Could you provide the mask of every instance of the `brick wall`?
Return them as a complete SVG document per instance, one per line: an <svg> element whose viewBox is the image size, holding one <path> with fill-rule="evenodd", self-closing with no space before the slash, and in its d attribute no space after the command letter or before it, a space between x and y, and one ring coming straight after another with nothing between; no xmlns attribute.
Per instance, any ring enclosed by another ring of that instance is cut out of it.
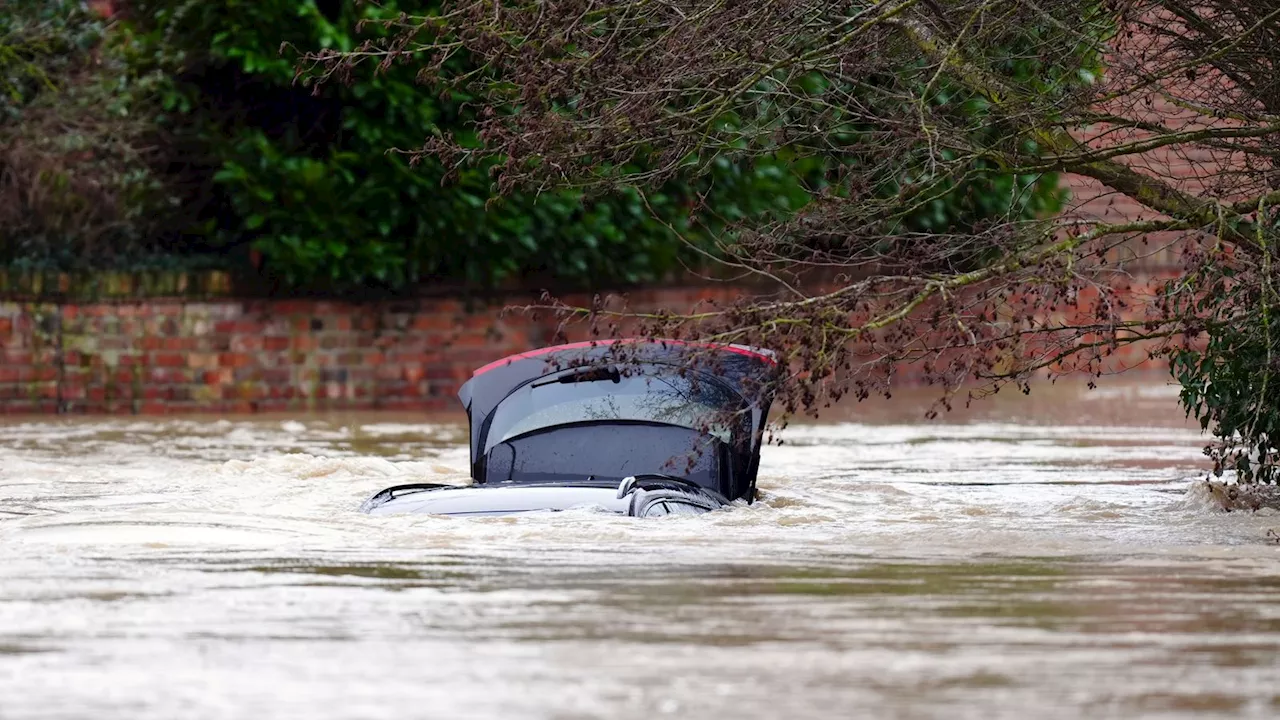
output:
<svg viewBox="0 0 1280 720"><path fill-rule="evenodd" d="M476 367L506 355L555 342L555 320L538 320L525 313L502 313L500 306L469 310L456 300L438 299L374 303L284 300L191 300L124 302L0 302L0 413L99 413L256 412L343 409L457 410L456 391ZM737 286L717 285L706 287L667 287L630 294L634 308L690 309L707 300L730 301L744 291ZM1115 362L1132 367L1147 364L1140 348L1129 348ZM912 373L907 367L902 378L909 383Z"/></svg>
<svg viewBox="0 0 1280 720"><path fill-rule="evenodd" d="M506 355L553 342L557 326L553 320L535 320L523 313L502 313L499 306L469 311L457 300L429 299L417 301L350 303L323 301L148 300L143 302L53 303L0 301L0 414L71 412L145 414L194 411L239 412L340 409L456 410L456 391L476 367ZM668 288L644 292L639 301L643 307L691 307L703 298L729 299L742 291L726 286L711 288Z"/></svg>

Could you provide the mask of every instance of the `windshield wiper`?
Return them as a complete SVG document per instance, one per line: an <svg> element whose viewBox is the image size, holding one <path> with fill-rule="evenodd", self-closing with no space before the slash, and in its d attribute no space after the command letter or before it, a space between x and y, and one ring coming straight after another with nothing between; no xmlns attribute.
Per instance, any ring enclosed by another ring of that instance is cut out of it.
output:
<svg viewBox="0 0 1280 720"><path fill-rule="evenodd" d="M531 387L536 388L554 383L567 384L608 380L616 384L621 382L621 374L616 368L607 367L605 368L587 368L580 371L564 375L552 379L532 383Z"/></svg>
<svg viewBox="0 0 1280 720"><path fill-rule="evenodd" d="M442 483L412 483L388 487L376 493L361 504L361 511L366 512L402 495L441 489L467 487L461 485Z"/></svg>

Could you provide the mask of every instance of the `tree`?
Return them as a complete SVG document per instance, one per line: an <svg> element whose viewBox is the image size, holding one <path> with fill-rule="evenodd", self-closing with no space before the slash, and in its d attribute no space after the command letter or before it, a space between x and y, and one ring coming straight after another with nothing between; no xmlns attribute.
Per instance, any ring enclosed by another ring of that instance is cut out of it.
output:
<svg viewBox="0 0 1280 720"><path fill-rule="evenodd" d="M715 163L693 176L673 172L645 189L598 193L570 187L527 187L495 198L487 174L495 159L455 168L437 159L386 152L389 147L417 146L425 135L441 131L470 146L477 106L468 90L444 80L477 70L464 55L451 58L440 67L443 82L420 82L415 68L387 68L384 73L354 72L346 86L326 85L314 92L293 83L293 48L353 49L365 38L390 43L400 12L428 13L439 5L431 0L386 0L380 3L344 3L322 0L241 2L176 0L131 0L122 6L134 34L134 67L164 74L173 85L162 101L182 166L198 168L185 206L197 208L209 242L220 247L251 245L264 254L269 274L283 281L285 292L301 288L345 291L373 286L396 292L436 282L485 286L509 281L579 286L623 285L662 277L712 250L728 223L784 218L809 197L803 185L817 171L814 163L762 156L749 163ZM1007 203L959 202L924 209L909 220L921 226L1003 212ZM1055 201L1055 184L1045 181L1017 201L1032 209ZM452 170L452 183L439 182Z"/></svg>
<svg viewBox="0 0 1280 720"><path fill-rule="evenodd" d="M322 79L347 76L365 65L413 70L468 94L485 107L470 126L480 145L443 132L406 151L412 156L458 163L496 163L495 185L504 193L532 187L647 188L676 176L704 177L718 163L749 163L765 157L832 157L803 212L777 221L737 227L725 261L775 283L777 294L695 313L643 317L648 332L760 344L782 349L791 363L783 401L789 411L814 410L843 395L888 392L895 367L914 362L942 389L945 408L967 383L971 393L1026 383L1041 370L1103 372L1108 355L1133 342L1172 353L1186 408L1219 436L1212 457L1246 479L1273 480L1280 423L1273 257L1280 195L1274 159L1280 151L1280 1L1160 0L856 0L846 3L781 0L569 0L449 0L434 12L391 19L385 40L309 54L303 70ZM1015 211L945 228L914 226L906 219L962 189L1002 176L1020 179L1006 190L1016 197L1043 173L1080 175L1142 211L1117 221L1089 214L1083 206L1042 218ZM1180 250L1184 270L1140 308L1115 291L1125 269L1115 261L1169 245ZM558 308L566 313L611 323L601 308ZM464 57L475 70L452 75L447 68Z"/></svg>
<svg viewBox="0 0 1280 720"><path fill-rule="evenodd" d="M318 94L293 84L293 47L353 48L363 36L385 39L389 30L375 21L437 6L430 0L404 0L376 5L316 0L215 1L151 0L106 3L116 11L109 23L78 0L9 3L0 17L0 159L0 263L51 270L209 266L248 271L252 249L265 259L264 275L282 292L410 292L431 285L617 287L660 278L704 261L732 238L734 224L779 221L807 202L838 158L832 153L799 155L790 148L744 162L717 159L704 172L678 173L645 188L596 193L582 188L530 188L495 198L486 175L494 160L457 168L453 183L440 185L448 169L433 158L419 164L387 147L415 145L428 133L447 132L470 144L476 104L447 82L423 85L412 67L359 75L346 87L327 85ZM995 175L964 182L958 191L907 216L903 223L921 231L1018 212L1030 218L1057 204L1059 194L1053 177ZM444 71L456 75L475 68L459 56Z"/></svg>
<svg viewBox="0 0 1280 720"><path fill-rule="evenodd" d="M570 285L623 284L663 276L692 255L672 233L697 234L712 216L735 218L785 212L802 196L790 175L773 165L723 166L696 185L674 180L646 192L587 197L580 190L559 188L493 197L483 163L459 171L452 184L441 186L446 167L432 158L411 167L411 158L387 151L390 146L415 144L436 128L445 128L464 142L473 112L467 93L420 85L409 68L355 77L348 86L327 86L317 93L293 84L293 47L353 48L361 41L357 23L396 17L401 9L423 9L428 3L403 0L377 5L316 0L263 0L256 2L169 0L131 0L124 4L124 21L132 32L132 65L137 72L158 72L169 80L161 99L174 143L175 164L195 169L185 205L197 209L199 219L188 232L219 248L255 248L264 256L266 274L280 281L280 292L410 291L438 283L482 288L504 282L551 278ZM695 197L702 197L703 223L690 222ZM363 33L382 37L379 23L365 24Z"/></svg>
<svg viewBox="0 0 1280 720"><path fill-rule="evenodd" d="M10 266L83 268L127 258L132 261L155 254L160 225L171 200L151 165L156 162L154 117L143 112L133 103L134 91L146 80L127 74L122 57L103 47L105 22L78 0L51 0L47 2L0 2L0 262Z"/></svg>

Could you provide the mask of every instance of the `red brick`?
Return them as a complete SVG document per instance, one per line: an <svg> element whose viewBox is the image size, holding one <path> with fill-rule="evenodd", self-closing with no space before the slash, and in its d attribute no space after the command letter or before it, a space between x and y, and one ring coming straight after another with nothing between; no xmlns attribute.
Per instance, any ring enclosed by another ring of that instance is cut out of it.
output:
<svg viewBox="0 0 1280 720"><path fill-rule="evenodd" d="M117 366L106 367L103 354L86 356L69 349L63 358L62 391L77 412L156 412L227 411L252 412L305 407L313 396L324 408L358 408L458 410L453 393L475 367L516 351L548 343L556 323L516 314L500 317L493 310L464 314L458 302L430 300L359 306L327 301L212 302L201 306L208 317L193 324L177 322L187 311L179 302L124 306L89 304L63 311L65 332L96 337L97 353L118 354ZM0 318L0 374L0 393L17 394L1 403L3 413L19 401L30 403L31 382L38 382L42 403L30 408L55 410L43 395L57 389L58 373L52 349L27 350L30 315ZM672 308L737 298L742 288L693 286L631 293L630 306ZM1121 299L1131 298L1134 317L1142 316L1141 295L1153 293L1159 278L1173 274L1167 269L1148 274L1140 273ZM1054 314L1063 319L1082 314L1097 298L1085 293L1080 306L1056 308ZM1147 365L1144 352L1137 349L1115 356L1116 363ZM903 367L901 377L918 377L919 368ZM571 304L590 302L589 296L566 298ZM502 337L495 340L489 329L501 330Z"/></svg>
<svg viewBox="0 0 1280 720"><path fill-rule="evenodd" d="M275 385L279 385L287 383L291 380L292 373L290 369L284 368L268 368L259 370L256 377L259 381Z"/></svg>
<svg viewBox="0 0 1280 720"><path fill-rule="evenodd" d="M454 329L458 327L457 318L444 316L437 314L428 314L415 317L412 323L412 329L418 331L441 331Z"/></svg>
<svg viewBox="0 0 1280 720"><path fill-rule="evenodd" d="M151 355L150 364L154 366L169 368L174 368L185 367L187 364L187 356L175 353L159 353Z"/></svg>
<svg viewBox="0 0 1280 720"><path fill-rule="evenodd" d="M30 366L33 362L33 356L30 352L10 350L8 351L0 352L0 362L7 365L14 366Z"/></svg>
<svg viewBox="0 0 1280 720"><path fill-rule="evenodd" d="M483 334L465 334L451 339L445 346L450 349L457 348L488 348L491 344L491 340Z"/></svg>
<svg viewBox="0 0 1280 720"><path fill-rule="evenodd" d="M252 358L249 354L230 352L232 353L223 353L219 355L219 365L225 368L235 368L246 367L252 364Z"/></svg>
<svg viewBox="0 0 1280 720"><path fill-rule="evenodd" d="M288 337L274 336L264 338L262 346L264 350L274 352L287 351L290 347L290 340Z"/></svg>
<svg viewBox="0 0 1280 720"><path fill-rule="evenodd" d="M214 385L227 384L233 382L233 375L232 370L227 369L206 371L202 376L205 384L210 385Z"/></svg>

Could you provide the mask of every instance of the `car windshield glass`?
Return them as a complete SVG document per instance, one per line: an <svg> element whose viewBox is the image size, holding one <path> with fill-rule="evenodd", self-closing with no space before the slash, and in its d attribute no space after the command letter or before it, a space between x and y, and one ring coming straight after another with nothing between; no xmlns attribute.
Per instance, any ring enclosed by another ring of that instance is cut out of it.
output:
<svg viewBox="0 0 1280 720"><path fill-rule="evenodd" d="M636 421L661 423L686 427L709 433L727 443L731 441L732 433L727 422L743 422L733 414L743 408L742 398L719 382L702 377L688 378L671 371L652 370L628 376L605 372L568 371L559 378L582 378L567 382L547 378L522 387L500 403L492 416L484 452L504 441L537 430L578 422Z"/></svg>

